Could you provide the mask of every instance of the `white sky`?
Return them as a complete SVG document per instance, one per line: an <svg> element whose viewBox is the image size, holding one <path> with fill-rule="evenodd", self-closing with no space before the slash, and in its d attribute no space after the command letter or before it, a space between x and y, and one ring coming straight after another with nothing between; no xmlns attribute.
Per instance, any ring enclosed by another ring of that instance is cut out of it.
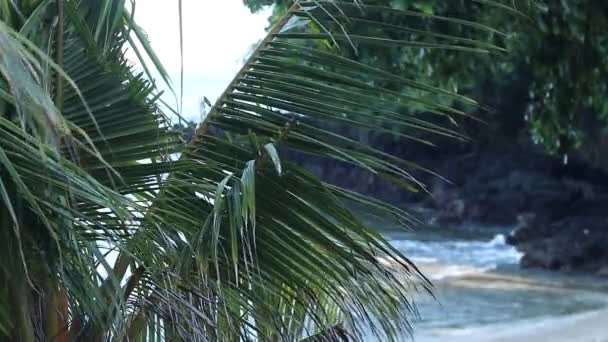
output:
<svg viewBox="0 0 608 342"><path fill-rule="evenodd" d="M186 118L199 121L200 117L199 104L205 95L212 103L219 96L238 70L251 47L265 36L265 29L268 25L269 9L253 14L242 4L242 0L183 0L184 60L184 103L183 114ZM174 88L179 96L180 68L178 0L136 0L135 18L138 23L148 34L154 50L172 78ZM172 96L165 96L165 99L174 103ZM162 81L157 78L157 85L161 85Z"/></svg>

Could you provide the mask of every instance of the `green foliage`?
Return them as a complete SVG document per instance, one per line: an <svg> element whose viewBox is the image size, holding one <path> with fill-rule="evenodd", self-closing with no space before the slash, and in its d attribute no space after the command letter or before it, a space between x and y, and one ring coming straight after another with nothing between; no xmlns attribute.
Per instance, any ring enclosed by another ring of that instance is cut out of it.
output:
<svg viewBox="0 0 608 342"><path fill-rule="evenodd" d="M415 312L412 294L431 291L431 285L412 263L345 206L346 201L408 223L411 216L397 208L323 182L279 155L284 148L353 164L407 189L425 190L410 174L419 167L327 129L323 125L354 127L380 132L395 126L398 133L410 138L417 131L460 137L449 128L436 125L429 118L467 115L451 103L476 106L473 100L424 83L422 75L402 76L357 56L372 46L394 48L400 51L433 49L471 53L488 53L503 50L494 44L462 40L458 35L442 35L440 45L429 30L416 37L405 34L421 25L418 15L377 4L364 7L358 2L302 1L279 20L193 134L191 142L185 147L178 131L158 109L159 95L147 69L154 67L169 82L142 29L136 25L123 0L0 1L0 176L0 284L0 338L29 342L37 340L130 341L175 340L196 341L295 340L343 327L359 338L367 326L383 340L398 340L411 330L409 320ZM141 61L151 60L144 73L136 73L123 54L126 49L136 49ZM429 18L478 31L498 32L470 21L447 18ZM385 37L386 20L394 21L395 35ZM406 109L415 106L427 114L414 115Z"/></svg>
<svg viewBox="0 0 608 342"><path fill-rule="evenodd" d="M583 112L590 110L597 114L604 124L608 124L608 103L605 96L607 89L606 82L608 62L608 43L604 32L608 24L608 3L601 1L547 1L534 18L537 24L533 31L522 36L529 54L523 61L533 76L533 83L530 90L531 102L528 114L534 136L539 142L545 144L551 152L565 153L580 145L585 133L581 127L580 118Z"/></svg>
<svg viewBox="0 0 608 342"><path fill-rule="evenodd" d="M434 33L453 34L461 37L508 47L509 55L505 57L472 56L448 50L427 50L422 54L392 49L382 50L375 49L361 54L362 58L387 65L400 74L424 77L435 85L463 93L472 94L489 79L499 83L513 73L530 74L532 79L529 91L530 97L526 114L533 141L543 145L550 153L563 154L576 149L585 141L585 128L581 123L582 112L593 111L602 122L608 125L608 103L606 99L606 79L608 43L604 33L608 27L608 3L600 0L486 1L394 0L390 2L394 8L442 16L454 16L492 27L498 27L509 36L505 36L489 31L475 31L463 26L429 20L424 27ZM253 11L268 2L248 1ZM385 28L386 35L390 35L391 29ZM281 11L283 7L277 7L274 11ZM413 37L419 32L411 32Z"/></svg>

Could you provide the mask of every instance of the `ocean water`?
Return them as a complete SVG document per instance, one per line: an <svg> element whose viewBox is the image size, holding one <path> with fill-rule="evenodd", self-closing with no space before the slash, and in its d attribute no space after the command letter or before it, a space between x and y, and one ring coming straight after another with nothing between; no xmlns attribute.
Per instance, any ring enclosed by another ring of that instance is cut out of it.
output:
<svg viewBox="0 0 608 342"><path fill-rule="evenodd" d="M464 333L469 330L496 324L526 322L556 317L561 317L603 308L607 306L605 291L594 288L598 280L593 278L518 269L518 265L521 255L515 248L506 244L505 239L508 229L481 229L460 233L452 230L431 229L416 233L386 233L392 245L418 265L435 286L435 298L424 296L415 299L420 317L413 317L416 341L425 341L426 337L449 331ZM365 341L379 341L370 335ZM403 341L410 340L405 335Z"/></svg>
<svg viewBox="0 0 608 342"><path fill-rule="evenodd" d="M432 280L440 280L447 277L461 276L467 274L495 270L498 266L511 265L517 265L522 255L514 248L506 244L504 234L498 234L488 241L480 240L465 240L443 239L439 237L435 240L415 240L411 239L403 240L391 240L391 244L417 264L434 264L441 265L441 268L436 268L434 272L429 273L428 277Z"/></svg>

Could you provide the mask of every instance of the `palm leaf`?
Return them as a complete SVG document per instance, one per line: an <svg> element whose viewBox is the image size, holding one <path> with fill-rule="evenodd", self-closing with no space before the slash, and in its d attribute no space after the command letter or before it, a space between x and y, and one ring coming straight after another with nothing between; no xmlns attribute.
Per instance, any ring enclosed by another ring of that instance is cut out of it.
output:
<svg viewBox="0 0 608 342"><path fill-rule="evenodd" d="M166 83L169 78L122 0L66 1L62 31L51 25L55 7L47 1L35 1L17 11L3 7L0 39L6 52L0 56L0 177L0 209L5 245L2 257L11 261L1 270L0 281L20 295L0 298L0 333L29 342L42 335L40 326L66 321L70 327L45 327L49 339L55 330L83 340L297 340L320 335L339 325L359 339L369 331L386 340L398 340L411 331L409 320L416 315L413 294L431 291L431 285L419 270L349 208L351 203L409 223L413 219L401 209L321 181L283 156L290 151L348 163L412 191L425 189L411 174L421 168L410 161L400 160L329 127L393 132L416 143L432 143L416 136L418 131L465 139L451 128L437 125L432 117L467 116L465 108L477 104L468 98L419 82L419 77L401 77L358 61L358 52L373 46L406 49L449 49L459 53L502 53L503 47L426 31L421 23L433 19L502 37L496 29L457 18L445 18L392 9L385 1L301 1L293 6L260 44L197 129L193 141L185 148L156 104L160 101L154 82L135 72L123 55L126 47L136 48L141 61L150 60ZM52 57L58 47L64 52L58 64ZM458 105L444 106L438 98L449 98ZM44 302L42 313L35 312L33 302ZM425 114L412 114L409 108L423 109ZM60 40L52 34L64 32ZM58 91L62 100L54 103Z"/></svg>
<svg viewBox="0 0 608 342"><path fill-rule="evenodd" d="M411 332L409 320L416 315L412 294L419 291L431 292L431 285L410 261L393 248L380 234L360 221L345 204L351 201L406 221L412 218L396 208L320 181L293 163L279 158L281 151L294 151L337 160L368 171L407 189L425 189L411 174L418 167L413 163L396 158L327 128L333 125L382 131L395 128L406 138L418 130L461 138L459 134L448 128L436 126L430 118L408 113L405 108L416 106L432 116L467 115L465 111L436 103L427 98L447 97L462 105L475 106L474 101L459 95L389 73L358 61L356 50L378 45L422 49L449 49L466 53L495 53L504 51L503 47L442 35L442 43L426 42L425 34L438 38L431 32L421 32L419 41L405 39L417 27L393 27L397 31L407 32L402 39L385 39L377 28L386 29L383 16L423 17L421 13L399 11L377 3L369 5L345 1L304 1L295 4L259 45L199 126L193 140L180 160L197 166L171 173L148 216L155 229L144 224L141 233L167 251L159 260L177 260L169 265L187 285L185 292L194 291L211 300L193 302L200 314L189 317L185 311L166 322L182 339L197 333L215 340L251 339L254 335L263 340L296 340L329 329L341 321L357 338L370 331L384 339L397 340ZM424 16L424 20L439 20L500 35L495 29L460 19ZM425 94L419 97L384 86L386 79ZM366 25L348 27L355 18ZM397 265L397 273L386 264Z"/></svg>
<svg viewBox="0 0 608 342"><path fill-rule="evenodd" d="M27 323L15 325L10 317L27 317L32 313L23 302L38 300L51 302L52 293L59 288L67 289L72 320L98 335L107 336L119 327L114 321L127 313L129 301L115 295L115 285L109 290L100 286L103 278L98 272L106 257L102 249L123 250L137 220L132 216L144 211L144 207L124 195L158 187L159 176L170 170L171 164L143 167L141 160L162 160L179 145L177 135L167 130L162 114L156 110L154 88L140 75L134 74L123 56L124 26L117 30L106 30L102 39L94 40L93 29L87 22L100 22L92 19L84 1L77 7L69 1L63 43L64 56L61 69L51 58L53 48L49 46L53 32L44 29L55 8L42 1L20 29L22 36L2 23L0 28L3 50L1 64L3 93L0 117L0 182L1 196L0 207L3 217L3 228L13 233L2 237L6 245L4 260L15 258L20 262L7 264L0 277L10 285L7 289L24 288L22 302L1 301L2 332L27 341L33 333ZM61 111L53 102L54 82L63 77L65 84ZM51 314L55 309L49 305L43 314ZM109 35L112 41L111 48L105 48ZM66 330L64 326L49 331ZM113 281L120 287L120 278ZM10 326L20 330L10 332Z"/></svg>

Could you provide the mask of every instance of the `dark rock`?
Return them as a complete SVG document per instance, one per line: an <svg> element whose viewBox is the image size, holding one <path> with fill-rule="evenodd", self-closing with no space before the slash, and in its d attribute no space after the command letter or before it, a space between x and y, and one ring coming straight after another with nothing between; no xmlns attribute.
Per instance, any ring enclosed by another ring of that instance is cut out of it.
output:
<svg viewBox="0 0 608 342"><path fill-rule="evenodd" d="M608 277L608 266L603 266L603 267L599 269L596 273L596 275L603 277Z"/></svg>
<svg viewBox="0 0 608 342"><path fill-rule="evenodd" d="M540 146L532 144L523 115L527 92L516 86L507 98L498 99L504 92L488 94L491 103L502 112L494 116L484 118L488 125L472 120L459 123L459 130L473 139L475 143L462 143L414 132L415 137L436 142L436 148L401 139L387 133L373 134L368 131L329 126L323 122L309 122L325 129L334 130L350 138L368 143L375 148L405 160L410 160L448 179L449 182L416 168L407 171L429 186L430 197L425 191L415 193L409 192L380 177L346 163L283 150L280 156L303 166L327 182L365 194L405 208L421 208L418 212L422 221L453 226L480 225L512 225L516 227L507 240L523 252L522 267L539 267L558 270L572 269L597 271L608 266L608 161L603 152L608 151L608 133L603 132L592 139L600 145L588 149L587 153L570 156L568 165L564 165L562 159L546 156ZM425 116L422 112L420 117L431 121L436 116ZM446 122L431 122L442 126Z"/></svg>
<svg viewBox="0 0 608 342"><path fill-rule="evenodd" d="M541 229L534 229L537 227L545 227L550 223L546 217L540 216L535 213L527 212L517 216L517 224L510 234L507 236L506 241L508 244L515 245L528 241L535 240L542 238L546 232Z"/></svg>
<svg viewBox="0 0 608 342"><path fill-rule="evenodd" d="M570 217L550 223L528 216L513 232L506 240L524 254L521 263L522 267L535 268L544 268L554 270L573 270L593 272L597 272L608 266L608 217Z"/></svg>

